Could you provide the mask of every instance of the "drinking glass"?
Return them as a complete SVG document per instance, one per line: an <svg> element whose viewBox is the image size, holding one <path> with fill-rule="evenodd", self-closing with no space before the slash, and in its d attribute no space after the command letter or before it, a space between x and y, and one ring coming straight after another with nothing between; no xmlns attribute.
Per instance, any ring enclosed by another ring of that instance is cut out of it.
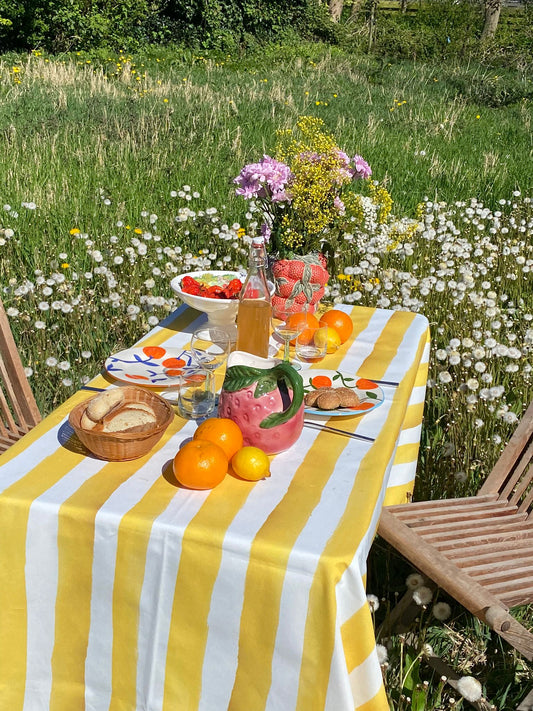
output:
<svg viewBox="0 0 533 711"><path fill-rule="evenodd" d="M199 366L210 371L214 371L226 361L230 350L230 340L229 335L225 329L215 327L205 326L194 331L191 340L190 348L193 361Z"/></svg>
<svg viewBox="0 0 533 711"><path fill-rule="evenodd" d="M298 334L296 338L296 356L301 362L308 363L316 363L321 361L325 356L327 352L328 330L328 326L320 326L317 328L310 326L305 326Z"/></svg>
<svg viewBox="0 0 533 711"><path fill-rule="evenodd" d="M276 341L283 343L283 360L290 363L290 346L295 343L295 340L300 330L306 327L306 322L298 318L298 314L302 314L305 319L308 309L307 305L302 305L290 312L280 312L271 318L273 332ZM294 367L299 368L299 364L292 364Z"/></svg>
<svg viewBox="0 0 533 711"><path fill-rule="evenodd" d="M179 377L179 381L177 385L178 392L177 405L178 412L180 416L186 419L194 420L201 419L208 416L214 411L215 405L215 385L213 372L200 367L185 368L183 374Z"/></svg>

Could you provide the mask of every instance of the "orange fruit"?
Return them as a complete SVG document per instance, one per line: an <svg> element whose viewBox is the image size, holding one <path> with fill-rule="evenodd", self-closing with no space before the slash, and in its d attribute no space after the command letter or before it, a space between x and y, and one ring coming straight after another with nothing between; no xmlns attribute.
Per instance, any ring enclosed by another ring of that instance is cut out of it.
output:
<svg viewBox="0 0 533 711"><path fill-rule="evenodd" d="M333 309L326 312L320 319L320 324L325 325L335 330L339 335L341 344L346 342L352 333L353 329L353 323L349 315L343 311L337 309Z"/></svg>
<svg viewBox="0 0 533 711"><path fill-rule="evenodd" d="M297 312L289 315L286 321L287 324L290 329L298 329L300 342L304 344L312 341L314 329L319 328L319 321L312 313ZM296 338L290 341L293 346L295 344Z"/></svg>
<svg viewBox="0 0 533 711"><path fill-rule="evenodd" d="M218 445L224 452L229 460L243 445L243 435L238 425L232 420L228 418L220 418L214 417L205 420L198 426L193 436L193 439L204 439Z"/></svg>
<svg viewBox="0 0 533 711"><path fill-rule="evenodd" d="M185 487L193 489L211 489L221 483L228 471L228 459L221 447L207 440L193 439L185 444L177 453L174 458L173 465L174 474L178 482Z"/></svg>

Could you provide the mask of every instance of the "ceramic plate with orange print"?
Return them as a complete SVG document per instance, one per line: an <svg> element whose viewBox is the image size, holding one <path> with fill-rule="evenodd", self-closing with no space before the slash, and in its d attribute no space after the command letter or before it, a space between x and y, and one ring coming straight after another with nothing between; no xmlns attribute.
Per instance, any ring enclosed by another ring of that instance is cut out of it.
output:
<svg viewBox="0 0 533 711"><path fill-rule="evenodd" d="M318 408L307 406L304 413L331 417L332 416L358 416L373 411L384 402L384 394L380 386L372 381L338 371L330 370L311 369L306 371L299 371L303 378L305 393L324 387L348 387L353 390L360 400L360 404L352 408L345 407L332 410L322 410Z"/></svg>
<svg viewBox="0 0 533 711"><path fill-rule="evenodd" d="M176 385L176 378L191 365L191 357L189 352L174 348L165 348L161 346L145 346L124 350L109 357L105 363L105 368L108 373L118 380L137 385L164 388Z"/></svg>

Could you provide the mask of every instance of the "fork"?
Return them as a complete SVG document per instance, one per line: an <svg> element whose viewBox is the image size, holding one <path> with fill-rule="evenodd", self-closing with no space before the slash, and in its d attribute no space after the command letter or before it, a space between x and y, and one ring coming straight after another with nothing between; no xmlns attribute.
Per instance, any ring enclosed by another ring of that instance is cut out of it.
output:
<svg viewBox="0 0 533 711"><path fill-rule="evenodd" d="M363 435L357 433L339 429L330 426L319 422L304 420L304 426L335 434L346 436L351 438L367 442L374 442L375 438Z"/></svg>

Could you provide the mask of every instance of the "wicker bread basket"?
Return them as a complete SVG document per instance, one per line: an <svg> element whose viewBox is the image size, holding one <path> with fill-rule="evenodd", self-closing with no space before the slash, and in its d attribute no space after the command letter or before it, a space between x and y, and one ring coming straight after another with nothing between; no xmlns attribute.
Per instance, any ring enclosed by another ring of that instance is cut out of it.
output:
<svg viewBox="0 0 533 711"><path fill-rule="evenodd" d="M82 416L91 398L77 405L69 414L69 423L84 446L92 453L100 458L111 461L126 461L138 458L148 453L151 449L160 439L174 417L173 407L165 400L158 395L146 390L132 386L126 386L122 388L125 397L124 404L131 403L146 403L153 409L157 422L155 426L144 432L116 432L110 433L94 431L82 428L80 424Z"/></svg>

